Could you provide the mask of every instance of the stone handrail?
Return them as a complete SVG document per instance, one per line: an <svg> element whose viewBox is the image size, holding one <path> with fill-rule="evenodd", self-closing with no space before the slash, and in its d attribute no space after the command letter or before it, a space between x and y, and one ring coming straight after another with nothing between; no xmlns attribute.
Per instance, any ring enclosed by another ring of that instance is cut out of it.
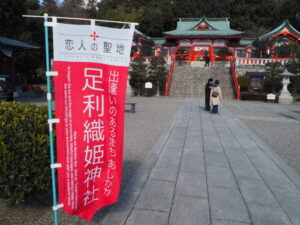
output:
<svg viewBox="0 0 300 225"><path fill-rule="evenodd" d="M239 101L240 97L240 86L238 82L237 77L235 70L235 65L233 60L231 60L230 63L230 72L232 76L234 83L236 94L236 99L238 99Z"/></svg>
<svg viewBox="0 0 300 225"><path fill-rule="evenodd" d="M173 59L172 62L169 72L165 88L165 96L169 96L170 84L171 86L173 71L174 71L175 61L177 60Z"/></svg>

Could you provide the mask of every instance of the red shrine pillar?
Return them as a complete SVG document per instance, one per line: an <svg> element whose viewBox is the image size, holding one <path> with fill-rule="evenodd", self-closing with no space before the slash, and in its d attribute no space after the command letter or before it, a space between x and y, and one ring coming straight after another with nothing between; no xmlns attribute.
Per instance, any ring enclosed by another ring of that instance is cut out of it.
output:
<svg viewBox="0 0 300 225"><path fill-rule="evenodd" d="M215 57L214 52L214 47L215 46L211 45L209 47L209 55L211 66L214 66Z"/></svg>
<svg viewBox="0 0 300 225"><path fill-rule="evenodd" d="M155 50L155 56L160 56L161 54L161 48L159 47L158 46Z"/></svg>
<svg viewBox="0 0 300 225"><path fill-rule="evenodd" d="M246 53L246 58L251 58L251 54L252 50L251 48L247 48Z"/></svg>
<svg viewBox="0 0 300 225"><path fill-rule="evenodd" d="M191 63L191 61L194 61L194 45L191 44L190 48L189 61L189 66Z"/></svg>
<svg viewBox="0 0 300 225"><path fill-rule="evenodd" d="M272 59L275 55L275 45L272 45L271 49L270 50L271 57Z"/></svg>

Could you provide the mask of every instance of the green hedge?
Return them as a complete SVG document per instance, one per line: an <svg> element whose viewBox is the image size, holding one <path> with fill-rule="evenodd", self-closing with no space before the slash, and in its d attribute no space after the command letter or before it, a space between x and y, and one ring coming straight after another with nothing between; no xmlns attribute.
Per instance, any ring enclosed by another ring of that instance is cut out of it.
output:
<svg viewBox="0 0 300 225"><path fill-rule="evenodd" d="M49 152L49 140L47 118L47 110L46 106L38 106L30 104L24 104L12 102L0 102L0 125L1 123L0 133L0 198L8 200L12 203L17 204L29 200L42 199L45 195L50 193L51 183Z"/></svg>
<svg viewBox="0 0 300 225"><path fill-rule="evenodd" d="M152 84L152 88L145 88L145 85L143 85L141 91L143 96L149 97L153 96L157 94L157 88L155 84Z"/></svg>
<svg viewBox="0 0 300 225"><path fill-rule="evenodd" d="M282 82L281 84L282 78L283 77L277 76L275 77L269 77L264 80L264 92L269 93L279 93L282 88Z"/></svg>
<svg viewBox="0 0 300 225"><path fill-rule="evenodd" d="M239 76L238 78L238 82L240 86L240 90L243 92L246 91L248 91L248 90L250 79L248 76L242 75L244 76Z"/></svg>

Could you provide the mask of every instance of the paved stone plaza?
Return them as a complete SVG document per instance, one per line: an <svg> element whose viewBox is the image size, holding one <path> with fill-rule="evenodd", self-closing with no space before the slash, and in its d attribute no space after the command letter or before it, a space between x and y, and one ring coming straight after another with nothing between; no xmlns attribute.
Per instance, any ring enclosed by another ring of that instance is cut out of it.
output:
<svg viewBox="0 0 300 225"><path fill-rule="evenodd" d="M125 188L118 203L112 207L101 224L110 225L202 225L210 224L215 225L241 225L245 224L270 225L300 224L300 176L237 117L223 106L219 115L212 115L204 111L200 106L199 100L186 100L165 131L149 152L131 180Z"/></svg>
<svg viewBox="0 0 300 225"><path fill-rule="evenodd" d="M70 216L59 209L59 216L60 224L67 225L82 225L86 224L101 225L232 225L283 225L287 224L300 225L300 168L299 164L300 156L300 105L284 105L256 102L232 101L224 101L220 107L220 114L213 115L203 110L203 100L195 99L165 98L133 98L128 101L137 103L137 113L126 113L125 120L125 141L123 185L119 202L112 206L107 207L99 211L90 223L75 216ZM52 212L50 208L48 213L27 222L11 223L33 225L52 224Z"/></svg>

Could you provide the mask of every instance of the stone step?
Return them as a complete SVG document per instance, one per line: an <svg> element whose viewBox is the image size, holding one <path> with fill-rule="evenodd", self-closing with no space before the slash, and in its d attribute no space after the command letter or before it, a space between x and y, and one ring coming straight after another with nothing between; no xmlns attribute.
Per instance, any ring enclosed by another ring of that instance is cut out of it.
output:
<svg viewBox="0 0 300 225"><path fill-rule="evenodd" d="M220 80L220 85L222 89L222 95L224 99L231 99L235 97L235 92L231 76L229 72L228 68L217 68L207 67L201 68L183 67L175 66L170 91L170 96L181 97L204 97L204 89L207 81L211 76L211 78Z"/></svg>

